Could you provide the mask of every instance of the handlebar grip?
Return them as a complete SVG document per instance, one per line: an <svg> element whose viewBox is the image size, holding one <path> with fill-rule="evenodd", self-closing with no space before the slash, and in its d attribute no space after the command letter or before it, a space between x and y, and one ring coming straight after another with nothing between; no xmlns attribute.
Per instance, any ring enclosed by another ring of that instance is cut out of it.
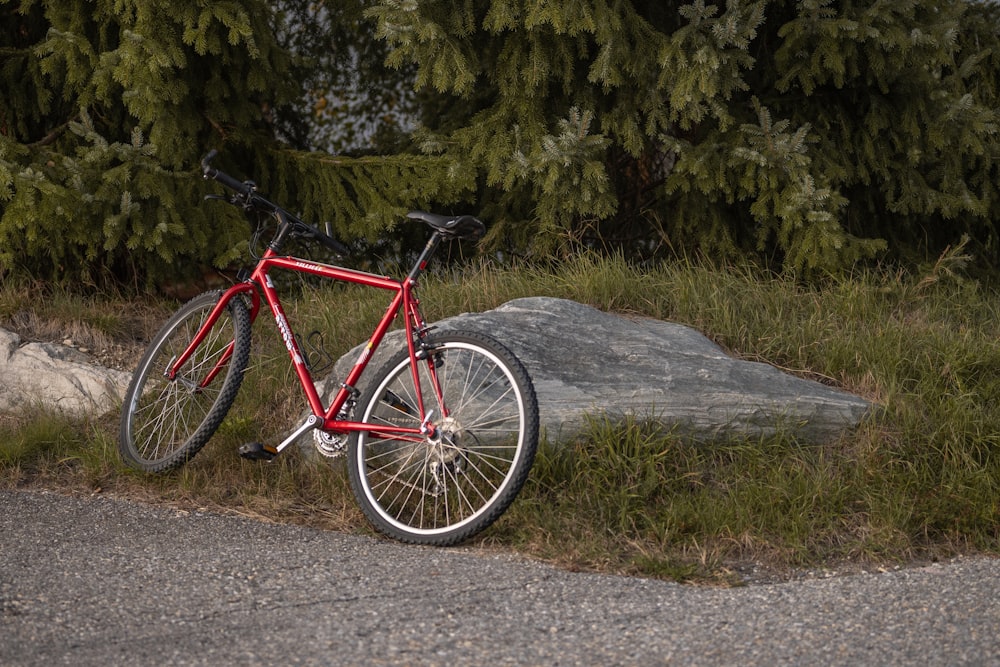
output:
<svg viewBox="0 0 1000 667"><path fill-rule="evenodd" d="M218 154L217 150L213 149L202 159L201 164L203 175L206 179L212 179L233 190L241 194L246 195L251 192L251 187L247 184L236 179L210 165L211 161Z"/></svg>
<svg viewBox="0 0 1000 667"><path fill-rule="evenodd" d="M324 245L334 252L341 256L348 256L350 252L349 248L323 232L319 232L317 235L317 239Z"/></svg>
<svg viewBox="0 0 1000 667"><path fill-rule="evenodd" d="M350 255L350 249L346 246L332 237L331 235L322 231L314 226L303 223L301 227L302 234L319 242L326 247L342 257Z"/></svg>
<svg viewBox="0 0 1000 667"><path fill-rule="evenodd" d="M290 224L294 234L316 240L340 256L350 256L350 249L332 237L329 232L330 228L327 222L327 233L298 219L277 205L259 196L255 195L247 204L268 212L276 213L283 224ZM252 195L254 188L251 182L241 182L229 175L211 166L211 162L218 154L218 150L212 149L204 157L201 162L202 173L205 178L214 180L244 196Z"/></svg>
<svg viewBox="0 0 1000 667"><path fill-rule="evenodd" d="M210 169L210 164L213 159L218 155L218 150L212 148L203 158L201 162L203 173Z"/></svg>

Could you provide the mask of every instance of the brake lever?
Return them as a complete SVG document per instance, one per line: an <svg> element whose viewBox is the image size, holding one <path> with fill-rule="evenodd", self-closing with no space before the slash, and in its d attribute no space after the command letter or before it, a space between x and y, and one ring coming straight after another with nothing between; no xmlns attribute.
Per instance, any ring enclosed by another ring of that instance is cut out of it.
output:
<svg viewBox="0 0 1000 667"><path fill-rule="evenodd" d="M239 193L235 193L230 195L209 194L204 196L204 200L220 200L248 211L253 208L249 201L244 199Z"/></svg>

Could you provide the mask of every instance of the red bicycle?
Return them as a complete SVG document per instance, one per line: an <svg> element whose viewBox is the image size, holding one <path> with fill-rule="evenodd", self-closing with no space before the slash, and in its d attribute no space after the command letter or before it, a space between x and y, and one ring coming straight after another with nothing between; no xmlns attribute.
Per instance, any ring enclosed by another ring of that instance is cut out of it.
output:
<svg viewBox="0 0 1000 667"><path fill-rule="evenodd" d="M515 355L494 339L477 332L433 332L423 319L415 291L420 277L442 240L479 237L484 231L483 223L471 215L447 216L412 211L407 217L430 226L430 238L407 276L401 280L281 254L286 241L296 238L319 242L341 258L349 252L343 244L258 194L252 181L242 182L211 166L216 150L202 160L203 175L233 190L232 196L210 196L272 217L277 227L268 246L242 280L227 290L202 293L181 307L158 332L139 363L124 398L118 450L127 463L146 472L165 472L184 464L203 447L223 421L240 388L250 357L251 329L261 309L261 294L272 314L308 403L309 417L278 446L251 443L240 448L242 457L268 461L311 430L319 448L327 455L346 452L351 489L369 521L381 532L405 542L450 546L487 528L507 509L526 481L538 445L538 407L530 377ZM392 292L392 300L361 354L328 405L323 404L298 339L287 321L271 273L275 270L299 272ZM407 346L390 358L361 392L356 388L373 354L400 313Z"/></svg>

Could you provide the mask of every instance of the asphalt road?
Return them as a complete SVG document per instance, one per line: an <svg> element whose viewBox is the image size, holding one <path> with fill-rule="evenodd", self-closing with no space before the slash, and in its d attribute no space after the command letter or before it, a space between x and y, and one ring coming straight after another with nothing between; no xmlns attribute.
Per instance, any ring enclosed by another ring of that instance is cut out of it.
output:
<svg viewBox="0 0 1000 667"><path fill-rule="evenodd" d="M52 493L0 492L0 665L413 665L1000 665L1000 560L966 559L911 570L725 589L702 588L641 579L566 572L515 557L458 549L416 548L379 540L211 514L149 507L103 497L69 498Z"/></svg>

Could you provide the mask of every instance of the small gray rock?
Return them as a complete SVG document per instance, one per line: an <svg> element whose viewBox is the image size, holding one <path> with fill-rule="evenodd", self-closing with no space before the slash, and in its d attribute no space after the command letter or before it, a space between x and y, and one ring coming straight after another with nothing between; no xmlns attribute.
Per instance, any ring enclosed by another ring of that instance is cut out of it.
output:
<svg viewBox="0 0 1000 667"><path fill-rule="evenodd" d="M86 355L72 348L56 344L35 342L21 345L18 334L0 328L0 411L10 411L33 405L38 405L71 414L101 413L115 407L121 401L130 379L130 374L90 363Z"/></svg>

